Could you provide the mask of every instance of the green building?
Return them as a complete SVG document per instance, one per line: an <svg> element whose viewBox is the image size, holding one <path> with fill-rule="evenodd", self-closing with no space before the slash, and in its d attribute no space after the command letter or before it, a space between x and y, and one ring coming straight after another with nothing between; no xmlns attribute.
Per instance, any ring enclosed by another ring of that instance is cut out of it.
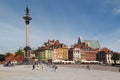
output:
<svg viewBox="0 0 120 80"><path fill-rule="evenodd" d="M35 55L39 62L40 61L46 61L44 62L48 61L51 61L52 59L52 49L39 49L35 51Z"/></svg>

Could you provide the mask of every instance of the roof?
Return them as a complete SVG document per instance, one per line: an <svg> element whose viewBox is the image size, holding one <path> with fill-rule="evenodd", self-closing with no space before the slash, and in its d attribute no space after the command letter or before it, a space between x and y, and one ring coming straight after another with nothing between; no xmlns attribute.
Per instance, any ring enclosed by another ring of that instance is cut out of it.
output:
<svg viewBox="0 0 120 80"><path fill-rule="evenodd" d="M86 43L88 43L88 46L95 49L97 48L101 49L101 47L98 40L97 41L89 40L82 40Z"/></svg>

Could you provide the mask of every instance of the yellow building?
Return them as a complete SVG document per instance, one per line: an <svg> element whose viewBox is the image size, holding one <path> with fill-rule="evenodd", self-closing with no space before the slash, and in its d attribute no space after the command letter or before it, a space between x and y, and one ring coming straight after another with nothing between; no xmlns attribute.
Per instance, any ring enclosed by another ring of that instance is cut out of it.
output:
<svg viewBox="0 0 120 80"><path fill-rule="evenodd" d="M68 47L64 44L59 42L59 40L48 40L48 42L45 42L43 46L39 48L42 49L44 49L44 51L43 50L42 51L38 50L36 52L36 57L38 57L41 61L42 59L46 60L47 59L48 60L49 59L53 61L64 60L68 60ZM45 51L49 51L48 50L50 51L48 53L46 52ZM48 56L49 53L50 56L48 57L45 57ZM38 56L38 54L39 54L39 55ZM52 58L51 56L52 55Z"/></svg>
<svg viewBox="0 0 120 80"><path fill-rule="evenodd" d="M52 59L53 61L60 60L68 60L68 48L65 46L61 46L63 47L59 47L55 49L53 49L53 55Z"/></svg>

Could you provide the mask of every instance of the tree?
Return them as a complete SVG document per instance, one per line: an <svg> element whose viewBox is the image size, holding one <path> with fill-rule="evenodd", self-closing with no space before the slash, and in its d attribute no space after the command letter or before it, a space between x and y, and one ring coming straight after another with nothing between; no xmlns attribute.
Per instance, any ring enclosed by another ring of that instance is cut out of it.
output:
<svg viewBox="0 0 120 80"><path fill-rule="evenodd" d="M18 49L16 53L15 51L15 60L19 63L21 63L23 61L24 57L24 53L22 49L19 49L19 51Z"/></svg>
<svg viewBox="0 0 120 80"><path fill-rule="evenodd" d="M118 52L113 52L113 54L111 58L114 62L114 65L116 65L116 61L120 59L120 54L116 53Z"/></svg>
<svg viewBox="0 0 120 80"><path fill-rule="evenodd" d="M4 61L5 59L5 55L1 54L0 55L0 61Z"/></svg>
<svg viewBox="0 0 120 80"><path fill-rule="evenodd" d="M8 52L8 53L5 54L5 61L11 61L14 57L13 56L14 54Z"/></svg>
<svg viewBox="0 0 120 80"><path fill-rule="evenodd" d="M16 53L15 51L15 55L19 55L23 56L24 54L23 50L21 49L19 49L19 51L18 49Z"/></svg>
<svg viewBox="0 0 120 80"><path fill-rule="evenodd" d="M99 51L96 55L96 60L101 62L106 63L106 53L103 51Z"/></svg>

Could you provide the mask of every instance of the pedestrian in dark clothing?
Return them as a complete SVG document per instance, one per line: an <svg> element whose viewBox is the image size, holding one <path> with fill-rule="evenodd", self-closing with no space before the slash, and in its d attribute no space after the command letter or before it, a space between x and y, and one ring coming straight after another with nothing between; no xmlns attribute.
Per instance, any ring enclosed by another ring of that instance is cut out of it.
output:
<svg viewBox="0 0 120 80"><path fill-rule="evenodd" d="M55 65L54 68L55 73L58 67Z"/></svg>
<svg viewBox="0 0 120 80"><path fill-rule="evenodd" d="M32 70L36 69L35 68L35 64L33 64L33 69Z"/></svg>
<svg viewBox="0 0 120 80"><path fill-rule="evenodd" d="M88 64L87 66L87 70L90 70L90 66Z"/></svg>

